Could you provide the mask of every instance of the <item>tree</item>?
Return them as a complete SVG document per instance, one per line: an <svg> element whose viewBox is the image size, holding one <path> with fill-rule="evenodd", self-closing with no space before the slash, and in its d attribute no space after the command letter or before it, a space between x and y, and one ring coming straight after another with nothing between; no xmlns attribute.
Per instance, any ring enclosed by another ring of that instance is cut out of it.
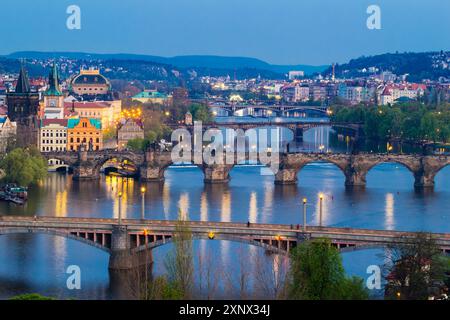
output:
<svg viewBox="0 0 450 320"><path fill-rule="evenodd" d="M385 267L387 284L385 290L385 294L388 299L423 300L428 299L429 296L442 288L446 269L446 261L431 234L423 233L418 233L415 237L405 236L399 237L393 245L388 246L388 252Z"/></svg>
<svg viewBox="0 0 450 320"><path fill-rule="evenodd" d="M168 274L168 280L175 291L179 292L183 299L188 299L192 297L193 291L194 274L192 241L193 241L192 233L186 221L180 211L178 220L173 237L174 246L174 250L167 255L165 264Z"/></svg>
<svg viewBox="0 0 450 320"><path fill-rule="evenodd" d="M204 122L211 122L213 117L207 105L196 103L190 105L189 111L192 115L194 120L196 120Z"/></svg>
<svg viewBox="0 0 450 320"><path fill-rule="evenodd" d="M134 139L132 139L127 142L127 148L128 148L133 151L145 151L150 143L150 141L146 139L136 138Z"/></svg>
<svg viewBox="0 0 450 320"><path fill-rule="evenodd" d="M55 300L55 299L51 297L47 297L36 293L32 293L30 294L23 294L11 297L9 300Z"/></svg>
<svg viewBox="0 0 450 320"><path fill-rule="evenodd" d="M0 167L5 174L2 180L7 183L16 183L22 186L28 186L36 183L47 176L47 163L46 159L42 157L37 149L33 148L28 148L24 149L20 148L16 148L5 156L0 162Z"/></svg>
<svg viewBox="0 0 450 320"><path fill-rule="evenodd" d="M289 292L289 296L294 299L320 300L329 299L367 299L368 295L363 286L362 281L355 278L347 279L345 273L340 255L338 250L331 246L331 242L327 239L314 239L316 240L306 241L294 249L291 258L291 275Z"/></svg>

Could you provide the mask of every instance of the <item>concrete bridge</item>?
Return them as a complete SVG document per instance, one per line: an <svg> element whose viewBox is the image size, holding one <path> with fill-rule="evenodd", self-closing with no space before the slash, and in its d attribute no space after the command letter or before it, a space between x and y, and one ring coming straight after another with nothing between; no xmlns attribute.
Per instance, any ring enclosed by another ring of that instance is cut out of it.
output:
<svg viewBox="0 0 450 320"><path fill-rule="evenodd" d="M286 128L292 131L296 142L301 142L303 139L303 133L310 129L319 127L330 126L334 128L338 128L347 132L357 139L358 139L361 133L362 124L360 123L333 122L328 120L306 121L296 121L292 120L288 121L284 121L268 118L264 120L252 121L250 122L236 121L201 123L202 130L206 130L215 128L219 129L220 128L237 130L240 129L246 131L246 130L264 127L277 127ZM183 128L188 130L192 134L194 130L194 125L191 124L168 123L167 126L174 130Z"/></svg>
<svg viewBox="0 0 450 320"><path fill-rule="evenodd" d="M333 163L342 171L345 177L345 186L350 187L364 187L366 183L366 174L375 166L382 163L397 163L406 167L412 174L414 178L414 187L419 188L434 188L434 178L440 170L450 164L450 156L444 155L420 155L360 153L356 154L326 153L280 153L278 158L274 158L274 162L266 165L278 169L274 174L276 184L296 184L298 173L306 164L317 162ZM100 175L100 169L109 159L126 160L135 164L138 169L141 181L153 182L163 182L165 170L173 164L171 151L149 151L140 153L110 150L88 151L82 148L77 152L46 152L41 154L48 159L60 159L73 168L73 179L98 179ZM224 183L229 181L232 168L238 163L238 157L235 153L233 164L228 164L226 151L220 161L212 164L203 163L203 153L192 152L191 159L195 159L197 155L201 159L201 163L195 164L203 171L205 183ZM244 153L244 159L258 159L258 153Z"/></svg>
<svg viewBox="0 0 450 320"><path fill-rule="evenodd" d="M155 248L172 242L177 231L178 221L156 220L137 220L127 219L118 224L118 219L47 217L1 216L0 221L0 234L35 233L50 234L80 241L109 253L110 257L109 268L118 270L130 269L136 261L142 262L143 253L147 252L146 257L151 257L148 252ZM323 238L329 238L333 245L342 251L379 247L404 241L415 236L414 232L324 227L308 226L304 232L303 226L272 224L248 224L228 222L201 222L187 221L182 224L191 232L194 239L210 239L235 241L257 246L276 253L286 254L293 248L306 239ZM432 235L444 253L450 253L450 233L436 233Z"/></svg>

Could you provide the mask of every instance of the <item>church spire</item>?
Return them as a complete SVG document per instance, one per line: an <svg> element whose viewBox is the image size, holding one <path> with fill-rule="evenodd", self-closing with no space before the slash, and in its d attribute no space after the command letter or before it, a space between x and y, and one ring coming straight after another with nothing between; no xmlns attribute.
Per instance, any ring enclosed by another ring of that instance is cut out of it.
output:
<svg viewBox="0 0 450 320"><path fill-rule="evenodd" d="M28 77L25 69L23 65L23 63L21 63L21 66L19 75L15 90L15 93L30 93L30 85Z"/></svg>
<svg viewBox="0 0 450 320"><path fill-rule="evenodd" d="M59 86L58 73L57 69L56 64L53 64L52 69L49 74L49 87L45 93L47 95L54 96L58 96L62 95L62 92L60 90Z"/></svg>

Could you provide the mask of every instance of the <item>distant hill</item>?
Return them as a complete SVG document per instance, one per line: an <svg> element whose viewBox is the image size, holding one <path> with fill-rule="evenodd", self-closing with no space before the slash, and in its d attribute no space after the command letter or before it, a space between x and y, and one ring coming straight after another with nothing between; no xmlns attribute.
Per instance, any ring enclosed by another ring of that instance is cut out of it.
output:
<svg viewBox="0 0 450 320"><path fill-rule="evenodd" d="M307 74L320 73L329 66L293 65L273 65L255 58L241 57L229 57L209 55L194 55L167 57L135 54L104 54L77 52L48 52L26 51L11 53L7 58L48 59L64 57L75 59L83 59L88 60L92 59L105 60L134 60L147 61L164 64L171 65L178 68L220 69L232 74L235 69L249 69L274 72L272 73L284 74L291 70L302 70Z"/></svg>
<svg viewBox="0 0 450 320"><path fill-rule="evenodd" d="M450 52L439 51L441 52L426 52L416 53L412 52L398 53L389 53L371 56L364 56L351 60L347 63L335 66L336 77L347 78L362 76L367 76L369 68L374 67L381 71L390 71L397 75L409 74L406 80L416 82L426 79L436 80L440 77L450 78ZM331 66L323 72L323 76L331 74Z"/></svg>

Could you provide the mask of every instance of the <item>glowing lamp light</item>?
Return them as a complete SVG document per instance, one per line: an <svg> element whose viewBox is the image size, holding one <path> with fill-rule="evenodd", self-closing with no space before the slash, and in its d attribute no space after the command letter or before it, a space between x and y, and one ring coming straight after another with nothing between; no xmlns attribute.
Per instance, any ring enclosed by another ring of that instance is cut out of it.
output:
<svg viewBox="0 0 450 320"><path fill-rule="evenodd" d="M118 192L118 196L121 197L122 197L122 192Z"/></svg>
<svg viewBox="0 0 450 320"><path fill-rule="evenodd" d="M324 196L321 192L319 195L319 199L322 200L323 200Z"/></svg>
<svg viewBox="0 0 450 320"><path fill-rule="evenodd" d="M143 233L145 236L149 235L149 232L146 228L145 230L144 228Z"/></svg>
<svg viewBox="0 0 450 320"><path fill-rule="evenodd" d="M208 233L208 238L212 240L213 239L215 238L215 233L211 231Z"/></svg>
<svg viewBox="0 0 450 320"><path fill-rule="evenodd" d="M303 198L302 202L303 200L303 204L306 204L307 203L307 199L305 198Z"/></svg>
<svg viewBox="0 0 450 320"><path fill-rule="evenodd" d="M146 192L146 188L144 187L145 186L141 187L140 191L142 192L140 193L145 193Z"/></svg>

